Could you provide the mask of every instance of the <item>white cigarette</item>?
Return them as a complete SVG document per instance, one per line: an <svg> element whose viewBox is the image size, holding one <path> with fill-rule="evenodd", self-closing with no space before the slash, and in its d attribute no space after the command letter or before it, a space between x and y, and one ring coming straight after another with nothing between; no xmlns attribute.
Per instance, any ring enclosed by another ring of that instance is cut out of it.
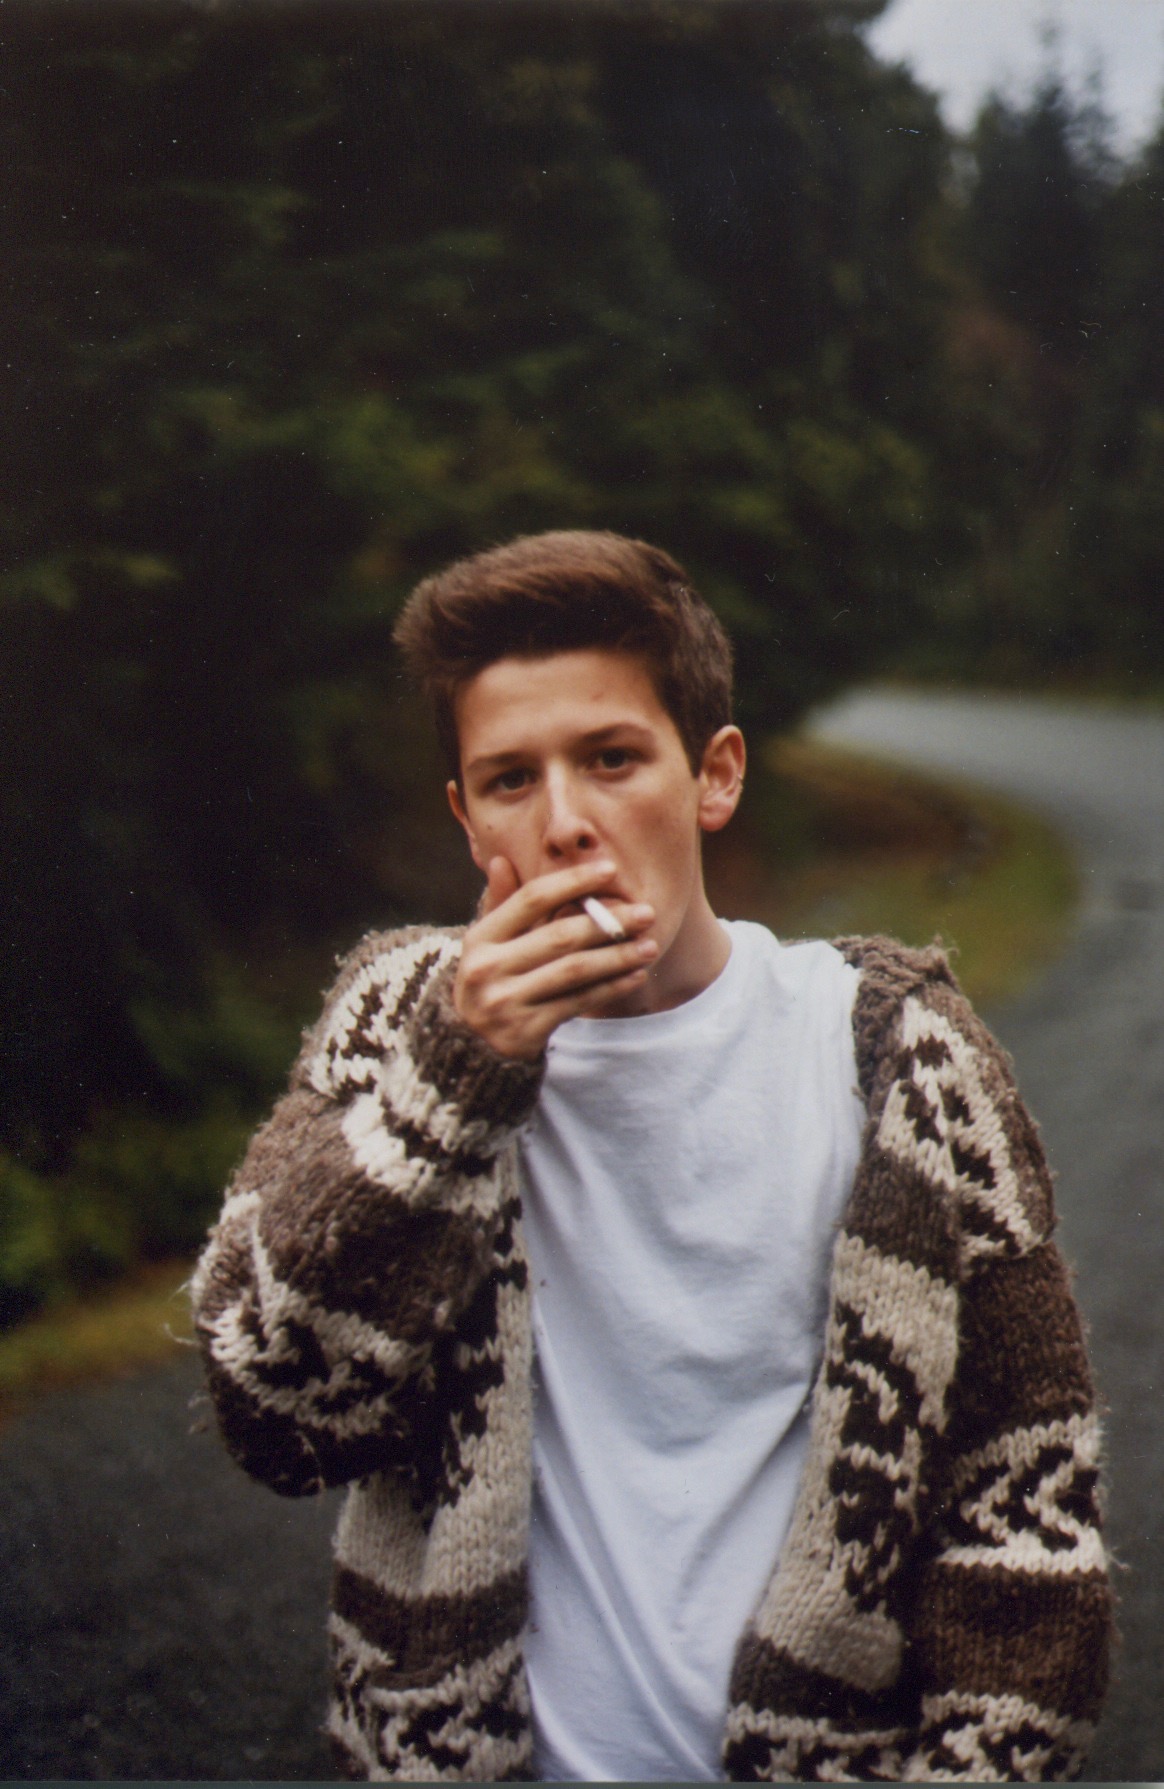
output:
<svg viewBox="0 0 1164 1789"><path fill-rule="evenodd" d="M580 903L586 913L594 922L610 941L622 941L625 936L623 929L610 910L594 897L584 897Z"/></svg>

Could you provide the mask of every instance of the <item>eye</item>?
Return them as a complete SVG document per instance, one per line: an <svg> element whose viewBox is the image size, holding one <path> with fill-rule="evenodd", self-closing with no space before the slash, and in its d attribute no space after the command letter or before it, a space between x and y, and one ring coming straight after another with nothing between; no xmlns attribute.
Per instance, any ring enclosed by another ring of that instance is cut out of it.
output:
<svg viewBox="0 0 1164 1789"><path fill-rule="evenodd" d="M517 793L524 787L529 775L526 769L518 767L512 767L501 772L491 780L489 787L490 792Z"/></svg>
<svg viewBox="0 0 1164 1789"><path fill-rule="evenodd" d="M633 755L626 747L613 746L602 749L597 755L596 762L601 769L609 771L616 771L625 768L631 763Z"/></svg>

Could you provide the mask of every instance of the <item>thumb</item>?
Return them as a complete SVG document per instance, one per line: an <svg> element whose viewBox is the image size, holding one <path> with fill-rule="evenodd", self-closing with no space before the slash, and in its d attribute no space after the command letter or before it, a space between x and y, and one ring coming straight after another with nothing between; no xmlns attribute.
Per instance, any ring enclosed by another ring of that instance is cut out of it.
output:
<svg viewBox="0 0 1164 1789"><path fill-rule="evenodd" d="M518 875L512 863L502 855L491 858L487 867L487 883L478 907L478 919L494 911L514 894L520 886Z"/></svg>

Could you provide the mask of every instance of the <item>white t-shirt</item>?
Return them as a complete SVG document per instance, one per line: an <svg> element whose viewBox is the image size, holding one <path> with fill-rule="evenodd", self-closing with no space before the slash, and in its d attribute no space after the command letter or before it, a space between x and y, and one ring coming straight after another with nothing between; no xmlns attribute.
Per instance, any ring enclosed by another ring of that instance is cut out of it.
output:
<svg viewBox="0 0 1164 1789"><path fill-rule="evenodd" d="M863 1121L850 1023L858 975L827 943L779 944L763 926L729 922L730 962L703 993L674 1010L624 1019L569 1021L552 1036L545 1086L521 1147L536 1353L529 1668L538 1774L543 1780L716 1779L733 1649L768 1580L786 1533L807 1448L807 1401L821 1352L832 1241L855 1174Z"/></svg>

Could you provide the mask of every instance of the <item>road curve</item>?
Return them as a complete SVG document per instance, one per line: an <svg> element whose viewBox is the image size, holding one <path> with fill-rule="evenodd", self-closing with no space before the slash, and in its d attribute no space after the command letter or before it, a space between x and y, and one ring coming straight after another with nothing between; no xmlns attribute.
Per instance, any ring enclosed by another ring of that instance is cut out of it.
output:
<svg viewBox="0 0 1164 1789"><path fill-rule="evenodd" d="M0 1777L30 1779L314 1780L330 1773L318 1732L324 1691L323 1627L335 1498L287 1502L250 1483L187 1406L200 1384L194 1360L90 1391L56 1395L0 1432ZM1101 1390L1108 1404L1112 1542L1125 1563L1119 1681L1093 1762L1093 1781L1164 1781L1161 1634L1164 1630L1164 1429L1158 1392L1162 1332L1164 1140L1164 721L979 697L935 698L862 693L816 719L821 734L1004 789L1044 808L1077 842L1086 892L1078 934L1066 957L1022 1000L987 1016L1016 1057L1021 1084L1040 1120L1056 1170L1065 1250L1077 1267Z"/></svg>
<svg viewBox="0 0 1164 1789"><path fill-rule="evenodd" d="M1125 1569L1120 1575L1122 1646L1117 1657L1115 1688L1089 1771L1092 1780L1155 1782L1164 1778L1164 1429L1164 821L1164 716L979 693L948 695L863 689L817 714L809 729L816 737L1008 793L1038 808L1058 824L1076 848L1083 890L1079 925L1069 951L1027 995L985 1016L1015 1058L1019 1083L1038 1119L1056 1176L1062 1245L1077 1271L1077 1294L1090 1325L1092 1356L1107 1417L1110 1541Z"/></svg>

